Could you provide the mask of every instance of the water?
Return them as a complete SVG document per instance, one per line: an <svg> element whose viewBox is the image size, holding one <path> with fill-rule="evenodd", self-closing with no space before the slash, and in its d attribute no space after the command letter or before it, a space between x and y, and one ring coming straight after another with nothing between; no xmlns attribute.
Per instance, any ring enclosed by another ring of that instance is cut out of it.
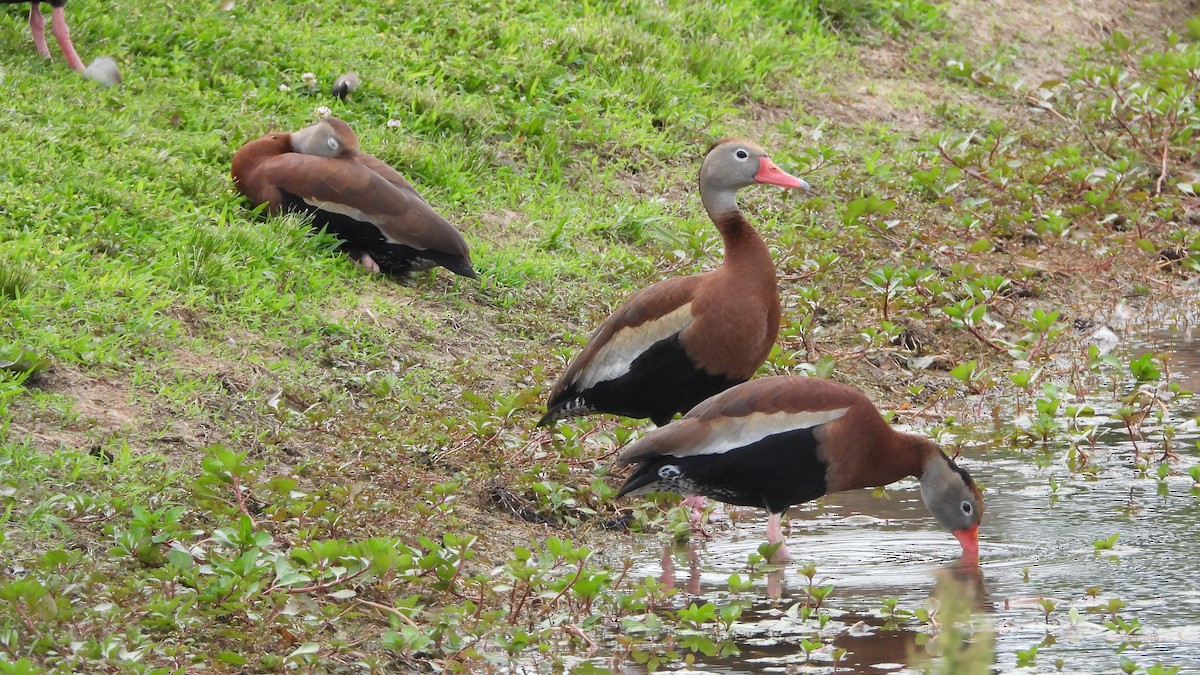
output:
<svg viewBox="0 0 1200 675"><path fill-rule="evenodd" d="M722 673L833 672L832 648L846 649L838 664L838 673L918 673L933 628L912 615L887 623L882 601L893 597L898 608L912 612L938 606L929 598L939 591L970 599L976 609L977 625L994 631L996 672L1120 673L1123 657L1137 663L1141 672L1155 664L1200 674L1200 488L1194 488L1186 469L1200 463L1194 401L1173 402L1163 423L1177 426L1171 448L1181 456L1161 481L1156 473L1163 446L1161 425L1148 418L1138 448L1147 460L1145 471L1135 470L1133 445L1109 394L1088 398L1102 423L1084 471L1073 471L1067 462L1070 443L1016 448L979 437L961 461L986 488L987 514L980 532L979 568L957 566L958 542L937 527L920 500L915 481L897 484L880 497L866 491L843 494L793 509L788 543L793 559L787 568L759 576L751 589L730 593L728 579L732 573L747 577L747 559L765 539L765 519L759 511L734 524L718 506L712 540L686 549L644 550L633 573L658 577L680 589L684 598L723 605L741 599L748 607L726 636L741 652L729 657L695 656L695 672ZM1143 337L1135 352L1169 350L1172 377L1189 389L1200 390L1200 348L1187 333L1166 332ZM821 608L830 618L819 631L816 618L801 620L796 611L808 598L808 579L799 571L809 563L816 565L816 583L836 586ZM1103 626L1111 600L1125 603L1116 613L1126 623L1141 622L1132 636ZM819 637L824 644L807 661L800 643ZM1018 652L1041 644L1035 659L1018 667ZM1092 542L1118 534L1112 550L1097 550ZM1045 597L1057 603L1047 620L1039 601Z"/></svg>

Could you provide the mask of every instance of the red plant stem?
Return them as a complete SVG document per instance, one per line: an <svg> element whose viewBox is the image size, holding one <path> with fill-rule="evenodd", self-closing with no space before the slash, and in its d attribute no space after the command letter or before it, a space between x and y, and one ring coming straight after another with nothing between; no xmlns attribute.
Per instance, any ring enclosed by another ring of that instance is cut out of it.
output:
<svg viewBox="0 0 1200 675"><path fill-rule="evenodd" d="M996 137L995 143L989 154L988 159L988 165L990 166L994 164L994 157L1000 146L1002 139L1002 134L998 133Z"/></svg>
<svg viewBox="0 0 1200 675"><path fill-rule="evenodd" d="M31 633L39 638L42 638L42 633L39 631L20 601L14 601L13 606L25 622Z"/></svg>
<svg viewBox="0 0 1200 675"><path fill-rule="evenodd" d="M939 144L937 148L942 157L947 161L968 175L995 188L995 184L991 179L974 169L963 165L949 155L943 145Z"/></svg>
<svg viewBox="0 0 1200 675"><path fill-rule="evenodd" d="M241 513L249 519L252 526L256 527L257 525L254 519L249 513L245 503L245 499L240 489L240 476L236 473L230 471L231 480L231 484L235 497L237 505Z"/></svg>
<svg viewBox="0 0 1200 675"><path fill-rule="evenodd" d="M1130 418L1127 417L1122 420L1126 428L1129 435L1135 451L1135 460L1140 457L1140 450L1135 437Z"/></svg>
<svg viewBox="0 0 1200 675"><path fill-rule="evenodd" d="M632 566L629 562L626 562L620 575L617 579L612 585L612 588L618 588L623 582Z"/></svg>
<svg viewBox="0 0 1200 675"><path fill-rule="evenodd" d="M558 601L580 578L584 569L585 561L581 560L579 563L575 576L553 599L547 606L548 607L555 605Z"/></svg>
<svg viewBox="0 0 1200 675"><path fill-rule="evenodd" d="M996 344L980 333L975 327L967 326L967 328L970 333L984 344L1001 354L1006 354L1008 350Z"/></svg>

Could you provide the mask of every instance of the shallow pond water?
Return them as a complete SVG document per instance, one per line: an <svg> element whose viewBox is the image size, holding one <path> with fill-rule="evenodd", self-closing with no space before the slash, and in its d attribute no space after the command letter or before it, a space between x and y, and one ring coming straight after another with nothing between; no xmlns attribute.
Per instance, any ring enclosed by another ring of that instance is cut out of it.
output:
<svg viewBox="0 0 1200 675"><path fill-rule="evenodd" d="M683 591L683 597L722 605L741 599L745 607L741 620L721 635L737 646L740 654L724 657L694 654L696 673L833 672L833 648L843 649L837 673L919 673L931 624L910 614L886 621L883 600L895 599L897 608L911 613L937 606L929 599L939 589L973 600L978 625L995 632L995 671L1005 672L1121 673L1123 657L1137 664L1141 673L1155 664L1200 674L1200 492L1186 471L1200 462L1195 400L1173 401L1164 420L1147 419L1138 446L1147 469L1135 469L1133 442L1118 418L1112 394L1098 393L1085 401L1097 411L1090 424L1100 424L1085 467L1069 463L1069 441L1013 447L1011 443L971 439L961 462L985 485L987 512L980 534L979 568L958 566L958 542L937 528L921 501L914 480L891 487L881 496L863 490L793 509L788 544L794 560L782 570L756 575L753 587L735 594L729 590L729 575L747 576L747 560L765 539L765 519L760 512L733 512L747 517L733 525L724 506L713 512L713 539L686 548L642 550L633 574L657 576ZM1172 377L1191 390L1200 390L1200 346L1182 332L1146 335L1129 351L1169 351ZM820 630L815 615L803 621L796 611L808 598L808 579L800 572L806 564L816 565L815 583L835 586L820 608L829 618ZM1172 448L1179 456L1166 477L1157 475L1164 424L1175 426ZM1106 626L1114 599L1124 603L1115 613L1126 625L1139 624L1129 636L1121 627ZM825 644L807 660L801 642L819 638ZM1118 534L1112 549L1098 549L1093 542ZM1018 664L1018 653L1040 645L1037 655ZM1056 603L1047 620L1041 601L1043 597Z"/></svg>

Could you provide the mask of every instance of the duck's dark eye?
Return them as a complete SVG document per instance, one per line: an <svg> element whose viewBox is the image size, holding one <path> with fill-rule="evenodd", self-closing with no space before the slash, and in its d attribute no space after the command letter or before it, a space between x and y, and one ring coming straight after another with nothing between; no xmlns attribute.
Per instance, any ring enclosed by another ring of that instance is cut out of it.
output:
<svg viewBox="0 0 1200 675"><path fill-rule="evenodd" d="M749 153L744 149L740 149L735 152L735 156L739 159L744 160L749 157Z"/></svg>
<svg viewBox="0 0 1200 675"><path fill-rule="evenodd" d="M970 502L964 500L961 505L962 510L965 515L971 515L973 508Z"/></svg>

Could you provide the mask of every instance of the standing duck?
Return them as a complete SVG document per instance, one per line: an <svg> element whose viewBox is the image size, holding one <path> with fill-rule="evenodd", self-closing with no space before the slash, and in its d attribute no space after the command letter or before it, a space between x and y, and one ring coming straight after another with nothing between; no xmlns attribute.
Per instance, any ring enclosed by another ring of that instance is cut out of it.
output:
<svg viewBox="0 0 1200 675"><path fill-rule="evenodd" d="M398 274L440 265L459 275L476 279L464 237L448 222L438 215L405 178L384 162L360 150L358 138L344 121L330 117L293 133L272 133L243 145L232 158L232 175L236 187L255 204L266 203L270 215L288 211L310 214L314 230L324 228L343 241L342 249L368 271Z"/></svg>
<svg viewBox="0 0 1200 675"><path fill-rule="evenodd" d="M802 376L773 376L741 384L703 402L678 421L650 432L625 448L617 459L617 466L637 465L616 496L663 491L706 496L732 505L764 507L768 512L767 542L780 545L775 559L789 559L780 525L788 507L841 491L886 485L909 476L918 477L923 501L940 525L953 533L963 549L964 560L978 562L978 529L984 510L982 495L970 476L927 438L895 431L861 392L838 382Z"/></svg>
<svg viewBox="0 0 1200 675"><path fill-rule="evenodd" d="M74 46L70 36L70 31L65 18L65 8L66 0L49 0L52 9L51 20L51 30L69 67L82 73L89 78L110 86L121 83L120 73L115 61L108 57L98 57L90 66L85 67ZM51 58L45 35L45 20L40 8L39 0L0 0L4 4L17 4L25 2L30 3L29 24L36 50L45 59Z"/></svg>
<svg viewBox="0 0 1200 675"><path fill-rule="evenodd" d="M725 247L725 262L715 270L691 276L667 279L635 293L603 322L552 389L545 414L538 425L598 412L650 419L659 427L712 395L749 379L766 360L779 331L781 310L774 264L764 240L753 228L737 206L736 192L757 182L791 188L808 188L807 182L781 171L758 145L743 139L727 139L718 142L708 151L699 174L699 190L704 207L721 234Z"/></svg>
<svg viewBox="0 0 1200 675"><path fill-rule="evenodd" d="M66 0L49 0L52 9L51 22L51 30L68 64L73 70L84 71L84 66L73 45L65 16L65 8ZM18 4L24 2L30 2L29 24L35 46L38 52L42 57L47 59L51 58L47 45L45 34L45 19L40 10L40 2L36 0L31 2L27 0L0 0L5 4Z"/></svg>

